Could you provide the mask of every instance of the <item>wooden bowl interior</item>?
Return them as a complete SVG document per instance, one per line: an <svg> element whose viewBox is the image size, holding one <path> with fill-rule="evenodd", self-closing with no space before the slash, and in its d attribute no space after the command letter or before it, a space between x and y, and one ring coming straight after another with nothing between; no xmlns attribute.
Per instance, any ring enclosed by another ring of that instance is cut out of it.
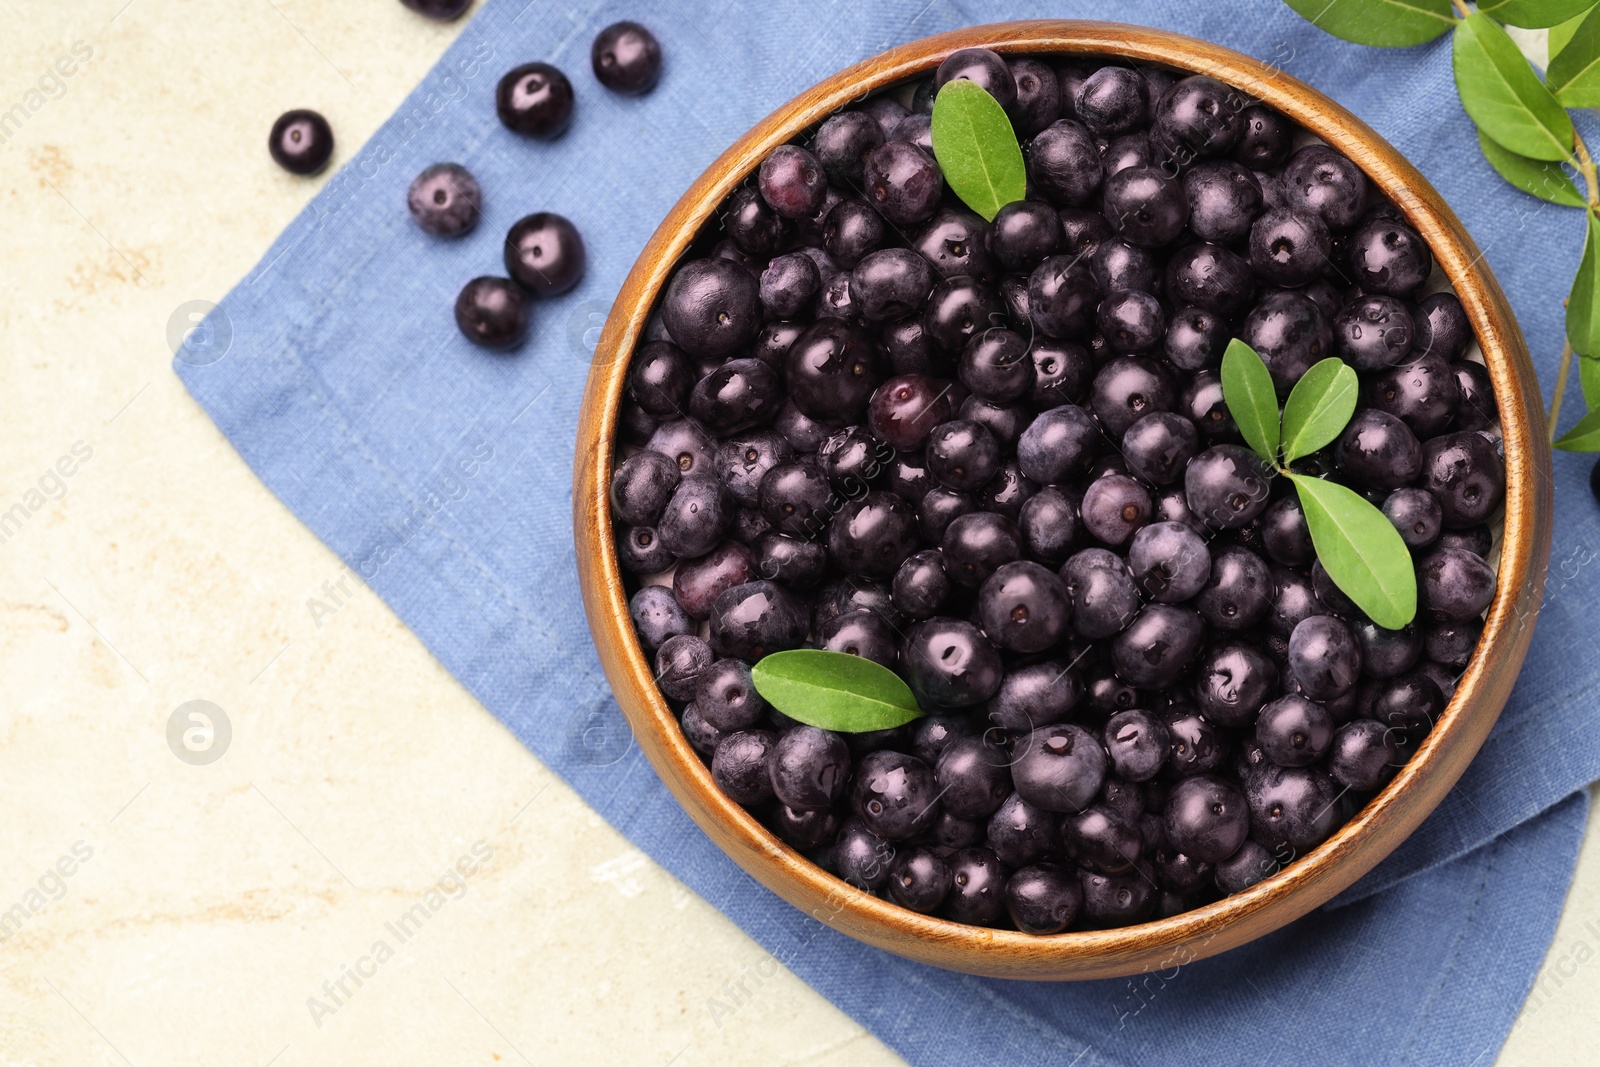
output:
<svg viewBox="0 0 1600 1067"><path fill-rule="evenodd" d="M651 238L618 295L596 351L581 410L575 471L574 526L585 606L601 662L637 740L673 794L707 834L745 870L800 910L862 941L921 962L981 975L1031 979L1092 979L1135 974L1215 954L1273 931L1332 898L1390 853L1441 802L1476 753L1508 698L1526 651L1542 591L1552 524L1550 465L1536 375L1506 299L1467 232L1438 194L1400 154L1350 112L1271 65L1203 41L1157 30L1100 22L1050 20L977 26L904 44L830 77L784 105L726 150L684 195ZM907 911L849 886L799 855L718 789L654 683L651 664L634 637L612 539L608 495L617 418L628 362L664 283L719 205L776 145L790 141L831 113L873 92L928 73L950 52L975 45L1007 54L1078 54L1210 75L1275 108L1356 162L1424 237L1471 318L1499 402L1506 461L1506 498L1497 590L1479 646L1439 723L1389 785L1322 845L1243 893L1174 917L1124 928L1041 936L967 926Z"/></svg>

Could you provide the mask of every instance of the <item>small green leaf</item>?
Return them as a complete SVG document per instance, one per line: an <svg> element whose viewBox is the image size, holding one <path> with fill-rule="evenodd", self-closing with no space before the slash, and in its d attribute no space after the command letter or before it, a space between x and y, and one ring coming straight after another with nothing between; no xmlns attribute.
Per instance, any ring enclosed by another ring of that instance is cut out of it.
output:
<svg viewBox="0 0 1600 1067"><path fill-rule="evenodd" d="M1336 439L1348 423L1356 408L1359 384L1356 372L1337 357L1329 357L1310 367L1294 386L1284 405L1282 420L1283 461L1287 464L1315 452Z"/></svg>
<svg viewBox="0 0 1600 1067"><path fill-rule="evenodd" d="M1556 49L1556 30L1551 30L1551 56L1546 73L1546 84L1559 102L1567 107L1589 107L1600 105L1600 8L1582 19L1563 48Z"/></svg>
<svg viewBox="0 0 1600 1067"><path fill-rule="evenodd" d="M846 653L812 649L801 649L775 653L762 658L752 670L753 684L760 695L782 713L802 723L839 732L865 732L893 728L912 721L923 714L907 684L895 672L871 660Z"/></svg>
<svg viewBox="0 0 1600 1067"><path fill-rule="evenodd" d="M1566 335L1578 355L1600 357L1600 316L1596 313L1600 305L1600 295L1596 291L1600 281L1596 268L1596 255L1600 242L1600 221L1592 212L1586 214L1587 231L1583 255L1568 299L1566 315Z"/></svg>
<svg viewBox="0 0 1600 1067"><path fill-rule="evenodd" d="M1587 11L1575 17L1550 28L1548 35L1547 50L1548 59L1553 61L1554 57L1567 47L1579 28L1592 12Z"/></svg>
<svg viewBox="0 0 1600 1067"><path fill-rule="evenodd" d="M1361 44L1396 47L1420 44L1434 39L1446 32L1456 20L1452 17L1450 0L1285 0L1288 6L1323 30L1339 38Z"/></svg>
<svg viewBox="0 0 1600 1067"><path fill-rule="evenodd" d="M946 83L936 95L931 122L931 135L935 156L949 186L964 203L990 222L1004 205L1024 198L1026 191L1026 172L1021 150L1011 123L999 103L985 90L970 80L958 79Z"/></svg>
<svg viewBox="0 0 1600 1067"><path fill-rule="evenodd" d="M1245 342L1236 338L1231 340L1223 356L1220 373L1225 403L1246 442L1253 450L1270 464L1276 466L1280 434L1279 411L1273 382L1270 373L1258 354Z"/></svg>
<svg viewBox="0 0 1600 1067"><path fill-rule="evenodd" d="M1510 152L1479 131L1479 145L1484 156L1501 177L1520 190L1552 203L1564 206L1585 207L1585 199L1561 165L1557 163L1530 159Z"/></svg>
<svg viewBox="0 0 1600 1067"><path fill-rule="evenodd" d="M1600 409L1600 359L1583 356L1577 356L1580 385L1587 407L1592 410Z"/></svg>
<svg viewBox="0 0 1600 1067"><path fill-rule="evenodd" d="M1477 6L1478 11L1499 21L1520 28L1535 29L1552 27L1574 17L1592 6L1596 0L1482 0Z"/></svg>
<svg viewBox="0 0 1600 1067"><path fill-rule="evenodd" d="M1353 490L1328 480L1291 473L1317 556L1334 584L1378 625L1387 629L1400 629L1412 621L1417 610L1417 590L1413 563L1406 545L1389 519L1377 508Z"/></svg>
<svg viewBox="0 0 1600 1067"><path fill-rule="evenodd" d="M1453 57L1455 79L1464 109L1485 134L1505 148L1532 159L1563 161L1572 156L1573 126L1569 116L1500 25L1479 12L1461 22L1454 34Z"/></svg>
<svg viewBox="0 0 1600 1067"><path fill-rule="evenodd" d="M1554 442L1553 447L1559 449L1572 452L1600 452L1600 409L1592 409L1585 414L1568 432Z"/></svg>

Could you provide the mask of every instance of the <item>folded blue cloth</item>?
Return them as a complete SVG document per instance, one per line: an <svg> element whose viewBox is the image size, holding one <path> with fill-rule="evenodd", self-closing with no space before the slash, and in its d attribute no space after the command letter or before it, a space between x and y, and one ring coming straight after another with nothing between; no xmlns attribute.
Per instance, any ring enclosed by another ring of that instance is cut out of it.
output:
<svg viewBox="0 0 1600 1067"><path fill-rule="evenodd" d="M1586 486L1588 459L1558 453L1555 561L1538 636L1513 700L1472 768L1423 829L1335 904L1243 949L1139 979L1056 985L978 979L911 964L817 926L742 874L683 814L630 741L592 651L576 587L569 514L575 421L597 325L647 237L694 177L753 122L819 78L899 42L958 26L1007 18L1112 16L1206 37L1274 63L1341 100L1415 161L1465 219L1509 294L1547 381L1562 343L1562 301L1580 253L1581 216L1515 193L1488 170L1452 88L1448 43L1391 52L1335 42L1274 2L1156 0L1121 3L922 0L864 3L711 0L653 5L647 17L666 51L665 79L653 94L633 100L602 91L588 71L588 44L600 26L639 14L638 5L605 0L562 13L521 0L489 0L428 78L283 235L174 363L189 389L267 485L393 607L448 669L609 821L768 948L774 956L915 1064L1256 1064L1276 1057L1338 1063L1489 1063L1506 1036L1553 935L1585 822L1586 784L1600 776L1600 748L1580 742L1600 671L1596 628L1582 606L1600 600L1600 516ZM501 237L517 217L542 208L573 218L589 242L590 272L576 292L535 308L532 341L515 354L495 355L469 345L452 324L452 300L469 277L501 273ZM513 137L496 122L491 97L500 72L530 58L554 61L573 77L580 99L571 131L551 144ZM430 239L406 217L404 191L418 170L441 159L465 163L484 185L487 217L469 239Z"/></svg>

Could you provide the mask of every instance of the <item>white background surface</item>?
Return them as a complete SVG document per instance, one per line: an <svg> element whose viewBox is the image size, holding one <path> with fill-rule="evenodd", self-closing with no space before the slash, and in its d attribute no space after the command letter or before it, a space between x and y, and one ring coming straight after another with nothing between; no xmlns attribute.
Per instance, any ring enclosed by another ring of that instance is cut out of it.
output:
<svg viewBox="0 0 1600 1067"><path fill-rule="evenodd" d="M617 1062L884 1065L897 1059L598 819L454 682L379 600L361 587L318 627L305 603L341 578L342 565L261 486L168 370L167 319L183 302L222 297L319 187L273 167L263 147L272 119L291 106L315 106L334 124L342 163L395 107L460 28L426 23L391 0L0 0L0 111L19 101L79 41L94 51L0 148L0 413L0 506L20 500L78 441L94 452L19 533L0 544L0 911L42 898L40 912L0 945L0 1065L351 1065ZM1590 840L1537 997L1499 1060L1504 1064L1580 1064L1599 1043L1600 852ZM413 938L317 1019L307 1002L354 967L451 864L478 844L493 855ZM168 716L194 698L223 707L234 731L226 756L208 767L185 764L166 745ZM749 994L731 1016L711 1010L741 978ZM64 878L49 873L76 843L91 856Z"/></svg>

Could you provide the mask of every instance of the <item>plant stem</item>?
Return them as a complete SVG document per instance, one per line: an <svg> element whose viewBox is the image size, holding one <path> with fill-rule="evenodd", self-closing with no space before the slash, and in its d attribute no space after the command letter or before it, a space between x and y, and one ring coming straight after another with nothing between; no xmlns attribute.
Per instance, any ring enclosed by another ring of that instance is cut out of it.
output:
<svg viewBox="0 0 1600 1067"><path fill-rule="evenodd" d="M1463 19L1470 16L1472 12L1466 5L1463 0L1453 0L1454 6Z"/></svg>
<svg viewBox="0 0 1600 1067"><path fill-rule="evenodd" d="M1574 353L1569 339L1564 343L1558 366L1547 423L1548 441L1553 444L1557 436L1557 422L1564 397L1567 381L1570 375L1571 360Z"/></svg>
<svg viewBox="0 0 1600 1067"><path fill-rule="evenodd" d="M1578 161L1578 169L1585 181L1589 208L1593 211L1600 211L1600 177L1597 177L1597 166L1580 134L1574 129L1574 145Z"/></svg>

